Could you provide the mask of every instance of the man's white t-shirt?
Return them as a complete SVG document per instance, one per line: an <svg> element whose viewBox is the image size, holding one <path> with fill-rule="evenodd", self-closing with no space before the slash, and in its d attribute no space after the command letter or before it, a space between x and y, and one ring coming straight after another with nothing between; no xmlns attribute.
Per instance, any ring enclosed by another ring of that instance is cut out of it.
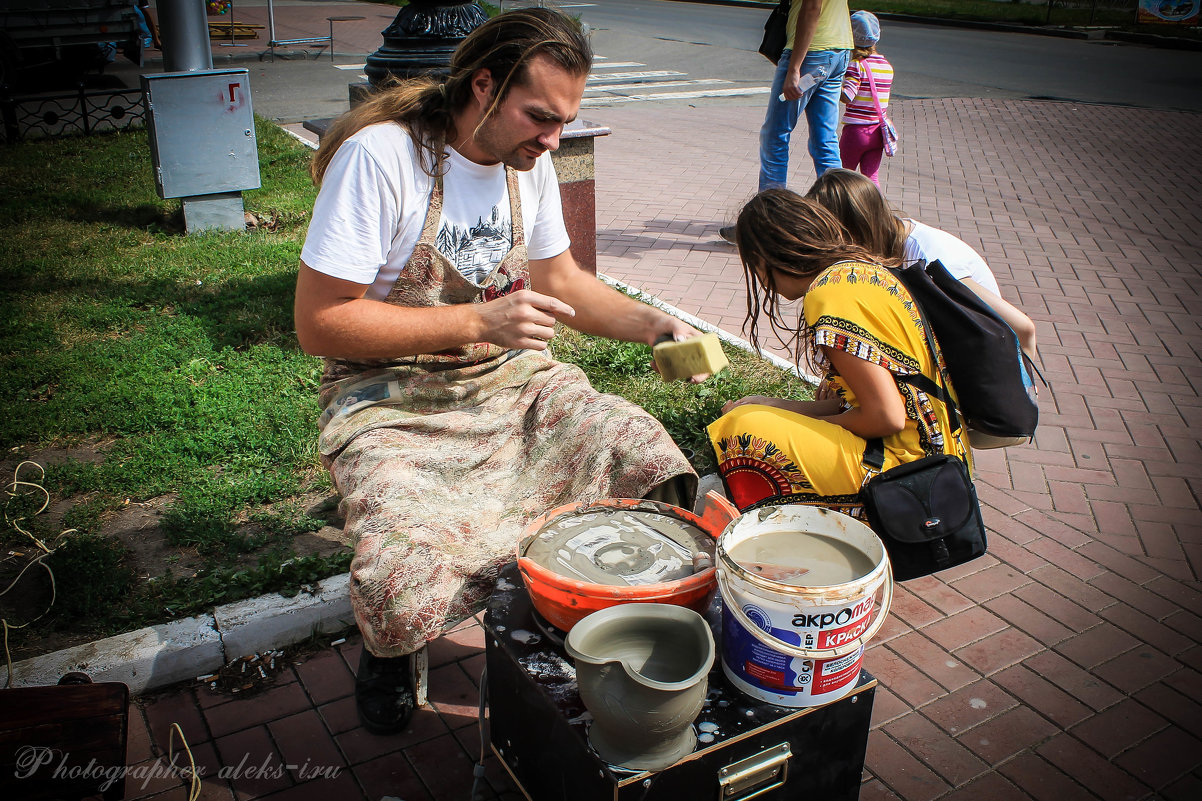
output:
<svg viewBox="0 0 1202 801"><path fill-rule="evenodd" d="M982 257L968 244L951 234L911 219L905 219L911 229L906 240L903 253L903 260L908 265L918 261L927 262L939 260L953 277L959 280L970 279L991 292L1000 296L1000 291L996 279Z"/></svg>
<svg viewBox="0 0 1202 801"><path fill-rule="evenodd" d="M419 241L434 180L422 171L414 143L408 133L396 123L382 123L366 127L347 139L331 159L316 201L301 258L310 268L331 276L369 286L365 297L378 300L386 298ZM511 210L503 165L477 165L450 148L443 179L444 199L435 245L468 280L479 285L512 246ZM518 173L519 192L529 260L549 258L566 251L571 244L563 220L559 188L549 152L541 155L531 170Z"/></svg>

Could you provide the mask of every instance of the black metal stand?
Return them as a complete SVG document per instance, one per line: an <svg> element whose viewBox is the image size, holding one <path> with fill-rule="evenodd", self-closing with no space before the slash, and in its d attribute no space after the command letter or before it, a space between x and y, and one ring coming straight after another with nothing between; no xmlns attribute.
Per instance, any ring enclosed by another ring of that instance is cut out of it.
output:
<svg viewBox="0 0 1202 801"><path fill-rule="evenodd" d="M373 87L380 87L391 77L403 79L429 73L449 73L450 58L461 41L488 18L486 12L474 2L455 2L451 0L412 0L399 12L391 25L382 32L384 43L377 51L367 57L365 73Z"/></svg>

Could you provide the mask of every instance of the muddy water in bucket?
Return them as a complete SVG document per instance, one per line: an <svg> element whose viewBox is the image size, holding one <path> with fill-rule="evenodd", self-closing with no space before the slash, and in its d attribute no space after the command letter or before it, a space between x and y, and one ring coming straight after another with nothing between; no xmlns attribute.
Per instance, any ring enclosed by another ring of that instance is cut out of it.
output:
<svg viewBox="0 0 1202 801"><path fill-rule="evenodd" d="M730 682L749 696L781 706L809 707L834 701L853 690L859 677L864 645L882 626L891 601L892 583L887 556L880 540L866 525L847 516L811 506L767 507L744 514L731 523L722 534L717 547L718 583L723 601L722 668ZM878 591L883 596L878 607L876 600Z"/></svg>

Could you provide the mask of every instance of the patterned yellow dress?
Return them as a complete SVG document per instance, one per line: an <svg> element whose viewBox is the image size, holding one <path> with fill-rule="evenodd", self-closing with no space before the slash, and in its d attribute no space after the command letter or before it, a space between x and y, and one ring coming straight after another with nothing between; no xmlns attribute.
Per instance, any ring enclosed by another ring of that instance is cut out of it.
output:
<svg viewBox="0 0 1202 801"><path fill-rule="evenodd" d="M774 407L750 404L737 407L707 427L729 498L743 511L768 504L799 503L820 506L856 516L863 515L858 493L867 471L862 462L865 440L838 425ZM896 377L921 373L934 380L938 374L929 353L917 307L907 290L886 268L866 263L840 262L818 275L803 299L803 311L815 367L821 370L848 409L857 405L855 396L822 352L822 347L834 348L882 366ZM901 431L884 439L885 469L937 453L955 454L971 465L959 426L950 426L946 404L899 380L897 387L904 400L907 422Z"/></svg>

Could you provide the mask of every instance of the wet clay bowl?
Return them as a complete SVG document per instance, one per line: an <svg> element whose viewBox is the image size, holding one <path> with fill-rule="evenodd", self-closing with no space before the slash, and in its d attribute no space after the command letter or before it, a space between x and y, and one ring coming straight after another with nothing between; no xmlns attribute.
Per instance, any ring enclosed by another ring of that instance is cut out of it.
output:
<svg viewBox="0 0 1202 801"><path fill-rule="evenodd" d="M619 604L632 603L662 603L683 606L704 614L716 589L716 572L713 565L675 580L626 586L599 583L578 579L553 570L526 556L532 541L557 521L568 516L577 516L598 512L623 510L661 515L694 526L714 542L708 544L711 554L718 537L727 524L737 516L737 510L723 499L710 495L703 506L700 516L681 508L658 502L636 499L607 499L589 504L575 503L552 509L534 520L528 525L519 541L517 552L518 567L537 612L551 625L566 632L588 614Z"/></svg>

